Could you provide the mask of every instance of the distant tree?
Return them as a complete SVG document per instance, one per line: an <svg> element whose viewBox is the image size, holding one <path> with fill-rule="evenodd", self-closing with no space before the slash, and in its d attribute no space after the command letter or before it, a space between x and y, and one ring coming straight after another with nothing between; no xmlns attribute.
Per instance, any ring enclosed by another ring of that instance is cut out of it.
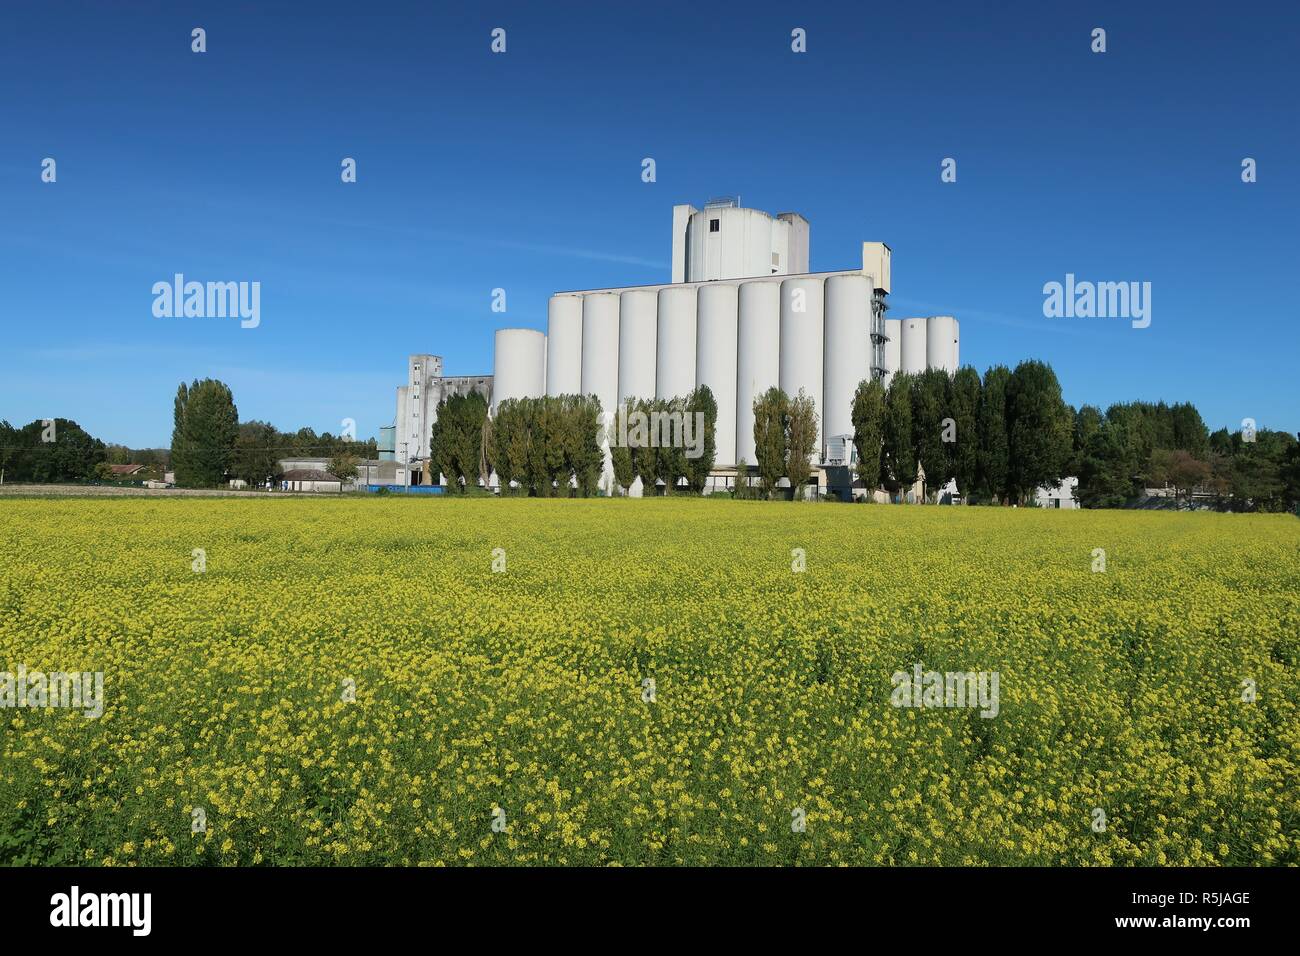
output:
<svg viewBox="0 0 1300 956"><path fill-rule="evenodd" d="M563 486L567 486L570 472L573 476L580 497L591 497L597 493L603 472L605 452L601 442L601 436L604 425L602 408L598 396L584 394L568 405L571 422L568 428L570 450L566 458L566 471L562 478Z"/></svg>
<svg viewBox="0 0 1300 956"><path fill-rule="evenodd" d="M911 394L913 375L899 372L894 374L886 391L883 424L883 462L886 486L892 492L905 493L916 481L917 467L912 434L912 401Z"/></svg>
<svg viewBox="0 0 1300 956"><path fill-rule="evenodd" d="M9 428L3 443L9 450L4 464L6 481L45 483L81 480L95 477L97 465L106 461L106 445L87 433L74 421L58 418L51 420L36 420L19 429Z"/></svg>
<svg viewBox="0 0 1300 956"><path fill-rule="evenodd" d="M103 461L96 464L93 472L96 478L103 480L109 480L113 479L114 475L112 464L107 461Z"/></svg>
<svg viewBox="0 0 1300 956"><path fill-rule="evenodd" d="M1283 483L1283 494L1287 509L1294 511L1300 507L1300 441L1291 443L1286 450L1284 458L1281 464L1280 477Z"/></svg>
<svg viewBox="0 0 1300 956"><path fill-rule="evenodd" d="M577 440L568 433L574 421L570 411L577 396L541 397L527 399L530 415L530 483L534 494L543 497L554 497L557 493L567 497L569 492L567 479L570 472L567 464L571 456L570 446Z"/></svg>
<svg viewBox="0 0 1300 956"><path fill-rule="evenodd" d="M1029 497L1040 486L1057 484L1062 478L1072 452L1073 414L1063 400L1059 383L1050 366L1037 360L1029 360L1020 363L1013 372L1008 386L1006 403L1010 452L1009 487L1018 501Z"/></svg>
<svg viewBox="0 0 1300 956"><path fill-rule="evenodd" d="M359 458L345 452L334 455L330 460L328 466L328 473L346 482L356 479L358 473Z"/></svg>
<svg viewBox="0 0 1300 956"><path fill-rule="evenodd" d="M881 380L869 379L859 383L855 393L852 409L852 420L854 428L854 444L857 455L856 472L869 496L881 484L883 439L885 404L885 391Z"/></svg>
<svg viewBox="0 0 1300 956"><path fill-rule="evenodd" d="M176 476L178 485L181 474L189 477L188 469L189 451L185 446L188 439L185 432L185 411L189 397L189 386L181 382L174 397L173 418L174 424L171 442L171 457L173 464L173 470L180 469Z"/></svg>
<svg viewBox="0 0 1300 956"><path fill-rule="evenodd" d="M212 487L222 482L233 461L235 443L238 436L238 414L230 388L217 379L195 380L187 390L183 385L176 396L175 415L178 423L173 434L173 464L177 485L184 487Z"/></svg>
<svg viewBox="0 0 1300 956"><path fill-rule="evenodd" d="M252 487L260 486L277 475L280 470L279 464L280 448L284 439L275 427L268 423L259 421L240 422L234 445L231 472L234 477L243 480Z"/></svg>
<svg viewBox="0 0 1300 956"><path fill-rule="evenodd" d="M1237 511L1277 511L1294 508L1298 501L1294 498L1288 498L1289 479L1291 475L1291 465L1297 455L1296 438L1289 433L1259 428L1253 441L1245 441L1239 433L1234 440L1235 453L1231 457L1226 477L1231 498L1230 507Z"/></svg>
<svg viewBox="0 0 1300 956"><path fill-rule="evenodd" d="M441 475L446 479L449 491L458 492L462 490L455 468L455 432L457 425L453 420L447 409L447 401L445 397L436 407L434 419L430 427L430 440L428 461L430 483L437 483L437 476Z"/></svg>
<svg viewBox="0 0 1300 956"><path fill-rule="evenodd" d="M803 490L810 478L812 469L812 457L817 451L818 416L814 399L801 388L796 396L789 401L785 418L786 444L785 473L790 482L794 499L799 500L803 495Z"/></svg>
<svg viewBox="0 0 1300 956"><path fill-rule="evenodd" d="M763 485L764 494L769 498L774 496L779 481L785 472L787 457L787 446L786 419L789 403L788 397L778 388L772 387L756 398L753 404L754 420L753 428L755 444L757 469Z"/></svg>
<svg viewBox="0 0 1300 956"><path fill-rule="evenodd" d="M698 431L692 433L692 441L702 450L698 457L684 456L685 475L689 489L697 495L702 493L715 463L717 452L716 435L718 407L711 390L706 385L700 385L690 393L685 402L683 428L689 422L691 427ZM703 436L699 435L696 422L697 414L702 422Z"/></svg>
<svg viewBox="0 0 1300 956"><path fill-rule="evenodd" d="M7 420L0 420L0 479L7 477L10 481L15 480L11 465L16 458L20 449L19 442L19 432Z"/></svg>
<svg viewBox="0 0 1300 956"><path fill-rule="evenodd" d="M1231 433L1225 428L1221 428L1210 435L1208 442L1211 453L1230 459L1236 452L1240 445L1241 432Z"/></svg>
<svg viewBox="0 0 1300 956"><path fill-rule="evenodd" d="M979 374L973 367L963 366L956 371L950 386L949 417L953 418L955 429L955 441L947 445L950 463L949 472L956 482L964 503L969 504L976 491L979 466L980 435L978 419L982 394L982 384Z"/></svg>
<svg viewBox="0 0 1300 956"><path fill-rule="evenodd" d="M293 436L288 436L291 450L293 455L303 457L319 457L325 450L321 444L321 439L311 427L302 427Z"/></svg>
<svg viewBox="0 0 1300 956"><path fill-rule="evenodd" d="M1079 476L1083 468L1084 455L1093 436L1099 432L1104 424L1104 418L1099 409L1090 405L1083 405L1074 414L1072 441L1072 454L1066 470L1070 475Z"/></svg>
<svg viewBox="0 0 1300 956"><path fill-rule="evenodd" d="M139 463L133 460L131 449L119 444L108 444L106 447L106 463L116 465Z"/></svg>
<svg viewBox="0 0 1300 956"><path fill-rule="evenodd" d="M1127 425L1105 422L1100 428L1090 434L1085 447L1077 457L1078 495L1082 506L1088 508L1121 506L1140 490L1137 478L1139 463L1127 436Z"/></svg>
<svg viewBox="0 0 1300 956"><path fill-rule="evenodd" d="M914 455L924 473L927 500L935 494L951 479L949 451L943 439L945 413L950 405L948 397L949 379L945 370L932 368L914 376L911 380L910 398L912 407L911 429Z"/></svg>
<svg viewBox="0 0 1300 956"><path fill-rule="evenodd" d="M635 407L635 399L629 399L620 405L615 417L611 419L606 428L606 438L610 450L612 467L615 484L626 496L629 492L637 477L634 460L634 452L631 442L635 439L628 433L632 412Z"/></svg>
<svg viewBox="0 0 1300 956"><path fill-rule="evenodd" d="M685 412L685 400L682 396L669 399L656 400L653 407L650 429L652 434L652 440L658 442L655 458L657 468L656 479L664 483L666 495L679 493L679 480L685 477L687 470L682 428Z"/></svg>
<svg viewBox="0 0 1300 956"><path fill-rule="evenodd" d="M478 392L446 396L438 403L430 436L430 460L447 481L449 490L462 493L478 482L483 454L483 433L488 411L486 398Z"/></svg>
<svg viewBox="0 0 1300 956"><path fill-rule="evenodd" d="M480 438L480 455L478 465L479 482L485 489L489 487L494 466L495 446L493 442L493 423L490 415L484 414Z"/></svg>
<svg viewBox="0 0 1300 956"><path fill-rule="evenodd" d="M526 454L524 462L525 483L532 495L543 497L552 497L554 493L553 476L557 469L552 463L557 455L562 460L563 451L558 426L547 405L540 398L526 398L521 400L525 415L523 428L526 436ZM548 442L552 453L548 461Z"/></svg>
<svg viewBox="0 0 1300 956"><path fill-rule="evenodd" d="M1193 404L1186 402L1173 405L1170 410L1174 443L1172 447L1186 451L1193 459L1206 460L1209 452L1208 430L1199 412Z"/></svg>
<svg viewBox="0 0 1300 956"><path fill-rule="evenodd" d="M1145 483L1173 485L1179 498L1190 495L1191 486L1213 490L1224 507L1243 507L1232 492L1235 459L1243 447L1240 436L1229 434L1225 428L1210 435L1197 409L1189 403L1169 404L1140 401L1111 404L1104 414L1091 406L1083 406L1074 416L1071 449L1064 471L1079 476L1078 496L1083 507L1117 507L1141 496Z"/></svg>
<svg viewBox="0 0 1300 956"><path fill-rule="evenodd" d="M528 494L528 463L530 456L530 438L527 419L528 415L527 399L508 399L499 403L494 417L492 431L493 461L503 497L514 493L511 482L518 482L523 493Z"/></svg>
<svg viewBox="0 0 1300 956"><path fill-rule="evenodd" d="M638 414L638 419L646 424L647 433L643 436L633 436L633 430L629 425L629 442L637 441L632 448L633 469L642 482L643 495L650 496L655 494L657 477L660 471L659 457L659 448L650 441L649 424L652 420L651 416L659 405L654 399L642 399L635 403L634 409Z"/></svg>
<svg viewBox="0 0 1300 956"><path fill-rule="evenodd" d="M1233 500L1233 510L1246 511L1269 511L1278 510L1277 505L1285 486L1276 463L1267 455L1253 448L1241 452L1232 459L1231 469L1228 476L1230 492Z"/></svg>
<svg viewBox="0 0 1300 956"><path fill-rule="evenodd" d="M1005 366L998 365L988 369L984 377L979 416L980 445L978 458L979 470L978 484L989 498L1006 503L1009 497L1010 449L1007 419L1006 399L1011 373Z"/></svg>
<svg viewBox="0 0 1300 956"><path fill-rule="evenodd" d="M1207 462L1197 459L1183 449L1156 449L1152 454L1150 473L1155 480L1169 484L1174 490L1176 500L1185 500L1190 507L1194 490L1205 485L1211 479L1211 468Z"/></svg>

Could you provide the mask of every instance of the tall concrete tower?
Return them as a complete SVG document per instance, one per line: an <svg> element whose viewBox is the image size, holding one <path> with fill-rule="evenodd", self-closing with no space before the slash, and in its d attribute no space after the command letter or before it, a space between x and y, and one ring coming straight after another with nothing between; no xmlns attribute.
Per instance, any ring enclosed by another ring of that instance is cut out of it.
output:
<svg viewBox="0 0 1300 956"><path fill-rule="evenodd" d="M801 214L790 212L773 217L763 211L740 207L738 198L711 199L701 210L689 205L678 205L673 208L672 282L677 283L802 274L809 272L809 223Z"/></svg>
<svg viewBox="0 0 1300 956"><path fill-rule="evenodd" d="M428 458L432 424L440 394L435 384L442 373L442 358L435 355L420 354L408 356L408 383L398 389L394 439L396 458L401 461L416 461Z"/></svg>

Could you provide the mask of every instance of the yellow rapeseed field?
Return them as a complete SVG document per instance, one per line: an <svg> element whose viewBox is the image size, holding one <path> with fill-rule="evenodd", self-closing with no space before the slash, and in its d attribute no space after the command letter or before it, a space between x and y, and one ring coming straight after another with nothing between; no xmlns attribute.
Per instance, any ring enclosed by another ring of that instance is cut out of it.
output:
<svg viewBox="0 0 1300 956"><path fill-rule="evenodd" d="M16 704L16 683L0 713L0 864L816 864L1071 865L1298 864L1300 855L1300 522L1293 517L663 500L163 499L0 499L0 672L103 672L103 712ZM922 669L997 675L997 716L960 706L894 707L895 674Z"/></svg>

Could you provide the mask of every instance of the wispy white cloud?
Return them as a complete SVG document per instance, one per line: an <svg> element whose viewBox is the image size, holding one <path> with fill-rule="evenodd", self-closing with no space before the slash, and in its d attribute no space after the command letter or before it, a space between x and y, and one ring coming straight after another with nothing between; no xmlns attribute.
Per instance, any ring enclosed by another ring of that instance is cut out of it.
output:
<svg viewBox="0 0 1300 956"><path fill-rule="evenodd" d="M663 260L618 254L601 249L522 241L490 236L478 236L459 231L321 216L267 208L265 204L245 204L256 218L263 219L269 215L301 223L311 223L374 232L391 236L397 235L433 242L447 242L490 248L512 249L544 255L631 265L666 271L669 264ZM232 206L241 201L225 198L197 198L192 196L175 194L169 198L192 205L199 204L208 205L221 210L223 215L229 215Z"/></svg>

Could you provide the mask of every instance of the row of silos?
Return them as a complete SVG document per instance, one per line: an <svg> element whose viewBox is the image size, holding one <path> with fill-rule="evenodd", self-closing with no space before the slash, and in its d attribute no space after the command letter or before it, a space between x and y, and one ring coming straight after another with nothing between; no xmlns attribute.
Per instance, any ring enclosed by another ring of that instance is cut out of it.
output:
<svg viewBox="0 0 1300 956"><path fill-rule="evenodd" d="M698 384L708 385L718 405L716 465L724 468L741 460L755 463L752 402L769 388L778 387L793 398L802 389L814 402L818 416L817 452L824 454L827 438L852 434L852 404L857 385L871 374L871 324L873 284L869 276L857 272L817 276L741 280L556 295L549 300L547 336L533 330L511 329L498 331L493 406L508 398L579 393L596 395L608 416L627 398L669 398L688 395ZM938 367L953 373L958 365L957 322L951 316L886 321L885 365L888 373Z"/></svg>
<svg viewBox="0 0 1300 956"><path fill-rule="evenodd" d="M886 370L891 374L896 371L917 374L929 368L940 368L952 375L957 371L959 359L959 328L957 320L951 316L933 316L926 318L910 318L886 321L886 329L889 339L886 348Z"/></svg>

